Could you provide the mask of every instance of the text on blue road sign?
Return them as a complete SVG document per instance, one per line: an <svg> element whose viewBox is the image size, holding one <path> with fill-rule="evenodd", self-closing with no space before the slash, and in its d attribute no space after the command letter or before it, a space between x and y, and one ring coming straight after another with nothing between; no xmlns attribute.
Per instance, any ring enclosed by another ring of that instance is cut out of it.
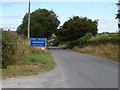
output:
<svg viewBox="0 0 120 90"><path fill-rule="evenodd" d="M35 47L46 47L47 43L46 45L46 40L48 39L44 38L31 38L30 41L30 46Z"/></svg>

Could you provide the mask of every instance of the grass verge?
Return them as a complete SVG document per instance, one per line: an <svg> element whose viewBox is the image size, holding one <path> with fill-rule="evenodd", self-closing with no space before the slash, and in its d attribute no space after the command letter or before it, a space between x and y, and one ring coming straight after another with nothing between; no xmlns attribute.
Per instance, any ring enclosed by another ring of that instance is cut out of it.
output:
<svg viewBox="0 0 120 90"><path fill-rule="evenodd" d="M56 65L55 61L52 55L46 50L42 51L40 48L36 48L30 47L30 45L29 40L28 40L20 39L22 40L18 40L17 43L17 48L16 46L15 51L14 56L13 54L11 58L9 55L9 59L13 62L15 62L6 66L8 67L6 69L2 69L2 77L3 79L8 78L23 76L25 76L36 75L36 74L48 71L54 68Z"/></svg>
<svg viewBox="0 0 120 90"><path fill-rule="evenodd" d="M119 54L118 51L118 45L116 44L105 44L105 45L91 46L92 45L86 46L83 48L75 47L72 49L70 50L77 52L91 55L100 57L115 61L118 61L116 62L120 61L119 55L117 54Z"/></svg>
<svg viewBox="0 0 120 90"><path fill-rule="evenodd" d="M30 55L26 58L23 57L25 56L22 57L19 64L15 65L10 65L6 68L8 69L3 69L2 72L2 77L3 79L8 78L23 76L36 75L36 74L48 71L54 68L56 64L52 56L49 52L45 52L44 54L37 53L33 53L29 54Z"/></svg>

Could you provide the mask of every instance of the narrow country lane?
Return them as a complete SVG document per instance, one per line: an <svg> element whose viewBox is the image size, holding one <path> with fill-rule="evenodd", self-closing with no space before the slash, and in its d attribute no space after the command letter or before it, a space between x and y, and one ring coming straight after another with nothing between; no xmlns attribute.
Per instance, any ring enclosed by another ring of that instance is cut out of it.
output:
<svg viewBox="0 0 120 90"><path fill-rule="evenodd" d="M54 69L52 71L37 75L33 76L29 76L14 78L10 78L2 80L2 87L5 88L118 88L118 63L105 59L94 56L82 54L67 50L55 47L51 47L53 48L49 48L49 50L55 58L57 63L57 67Z"/></svg>
<svg viewBox="0 0 120 90"><path fill-rule="evenodd" d="M63 49L54 49L54 48L50 50L55 58L59 61L58 62L60 65L63 76L64 82L64 87L69 88L118 88L118 63L105 59L94 56L82 54L67 50Z"/></svg>

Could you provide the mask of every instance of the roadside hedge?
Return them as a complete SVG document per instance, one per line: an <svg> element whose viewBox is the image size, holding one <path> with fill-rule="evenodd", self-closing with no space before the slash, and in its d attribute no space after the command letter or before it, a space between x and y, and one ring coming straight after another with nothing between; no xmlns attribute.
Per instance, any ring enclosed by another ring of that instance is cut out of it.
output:
<svg viewBox="0 0 120 90"><path fill-rule="evenodd" d="M89 40L91 39L92 35L91 33L87 33L87 34L78 40L79 44L80 47L84 47L88 41Z"/></svg>
<svg viewBox="0 0 120 90"><path fill-rule="evenodd" d="M109 35L99 35L95 37L92 38L86 42L86 45L95 45L108 44L109 43L116 44L120 43L120 36L119 38L118 34L112 35L107 34Z"/></svg>
<svg viewBox="0 0 120 90"><path fill-rule="evenodd" d="M74 47L75 46L80 46L78 47L82 48L89 45L95 46L99 45L110 44L108 43L115 44L120 44L120 34L119 33L115 33L111 34L112 33L108 34L100 34L99 36L99 34L95 36L94 37L91 33L87 33L86 35L75 41L69 41L60 43L60 45L66 45L65 49L66 48L70 48L70 49Z"/></svg>
<svg viewBox="0 0 120 90"><path fill-rule="evenodd" d="M13 38L9 33L10 32L4 31L2 33L2 68L7 68L7 65L14 64L16 62L13 56L14 56L17 46L17 39Z"/></svg>

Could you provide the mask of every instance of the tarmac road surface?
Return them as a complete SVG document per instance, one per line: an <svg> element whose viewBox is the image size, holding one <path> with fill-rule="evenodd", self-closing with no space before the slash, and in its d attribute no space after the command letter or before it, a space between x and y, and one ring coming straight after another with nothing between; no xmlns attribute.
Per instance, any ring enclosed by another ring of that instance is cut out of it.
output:
<svg viewBox="0 0 120 90"><path fill-rule="evenodd" d="M105 59L94 56L82 54L67 50L63 49L57 49L51 48L50 50L55 58L58 60L58 65L59 63L63 76L64 84L64 87L69 88L118 88L118 63Z"/></svg>
<svg viewBox="0 0 120 90"><path fill-rule="evenodd" d="M40 74L33 76L27 76L23 77L13 78L4 79L2 82L2 87L5 88L118 88L118 63L105 59L94 56L82 54L71 51L68 50L55 47L50 47L49 50L55 58L57 63L57 67L51 71L46 73Z"/></svg>

